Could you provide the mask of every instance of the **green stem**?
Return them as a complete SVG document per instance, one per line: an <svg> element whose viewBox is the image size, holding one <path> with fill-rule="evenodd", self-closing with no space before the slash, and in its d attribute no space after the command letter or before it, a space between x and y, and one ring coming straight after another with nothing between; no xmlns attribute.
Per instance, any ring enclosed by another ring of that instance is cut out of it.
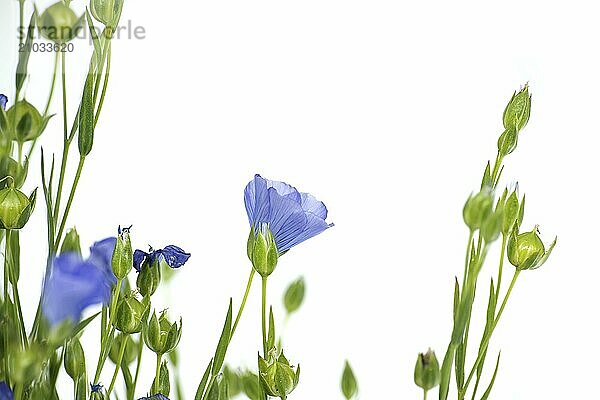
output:
<svg viewBox="0 0 600 400"><path fill-rule="evenodd" d="M262 277L262 297L261 306L262 328L263 350L263 355L266 359L268 350L267 347L267 343L266 320L266 309L267 287L267 277Z"/></svg>
<svg viewBox="0 0 600 400"><path fill-rule="evenodd" d="M255 273L254 267L252 268L248 279L243 299L239 308L237 314L231 333L230 337L230 341L234 334L241 318L244 309L248 298Z"/></svg>
<svg viewBox="0 0 600 400"><path fill-rule="evenodd" d="M60 57L60 52L56 52L55 56L55 60L52 79L51 84L50 92L48 98L43 114L43 117L47 117L50 108L54 93L56 84L56 79Z"/></svg>
<svg viewBox="0 0 600 400"><path fill-rule="evenodd" d="M68 215L70 211L74 198L75 193L79 182L84 165L85 160L85 156L81 156L80 159L74 180L69 196L67 203L60 225L56 238L54 247L56 252L60 243L61 238L64 231Z"/></svg>
<svg viewBox="0 0 600 400"><path fill-rule="evenodd" d="M62 87L62 96L63 118L63 149L60 172L56 198L52 220L55 227L56 225L60 208L62 194L66 171L66 166L68 158L70 143L68 139L68 127L67 102L66 79L66 54L61 52L61 65Z"/></svg>
<svg viewBox="0 0 600 400"><path fill-rule="evenodd" d="M254 268L252 267L248 280L245 291L243 299L238 310L235 322L233 326L229 341L231 344L231 341L235 332L244 310L247 299L248 299L255 272ZM202 399L205 399L208 394L211 390L216 380L217 376L212 374L210 379L203 395Z"/></svg>
<svg viewBox="0 0 600 400"><path fill-rule="evenodd" d="M499 297L499 293L501 288L501 283L503 272L503 267L504 261L507 242L507 239L505 235L502 235L501 251L499 263L497 282L495 297L496 297L496 304Z"/></svg>
<svg viewBox="0 0 600 400"><path fill-rule="evenodd" d="M161 368L162 354L157 354L156 371L155 379L152 394L158 394L159 392L160 369Z"/></svg>
<svg viewBox="0 0 600 400"><path fill-rule="evenodd" d="M106 70L104 78L103 86L102 91L100 96L100 100L96 111L95 116L94 126L96 126L102 109L107 89L111 66L111 42L109 39L106 44L107 48L106 65Z"/></svg>
<svg viewBox="0 0 600 400"><path fill-rule="evenodd" d="M110 398L110 395L113 391L117 376L123 360L126 347L129 337L129 335L123 333L123 337L121 347L118 358L118 362L116 363L112 379L107 393L107 397Z"/></svg>
<svg viewBox="0 0 600 400"><path fill-rule="evenodd" d="M140 334L140 336L138 346L137 363L135 375L133 383L133 389L130 396L128 400L133 400L133 397L136 389L140 371L142 355L143 353L143 339Z"/></svg>
<svg viewBox="0 0 600 400"><path fill-rule="evenodd" d="M424 389L423 394L424 392L423 396L423 400L427 400L427 393L428 391Z"/></svg>
<svg viewBox="0 0 600 400"><path fill-rule="evenodd" d="M507 292L503 300L502 304L494 321L488 333L485 337L483 341L482 351L480 351L476 360L470 372L463 388L461 391L463 397L475 372L482 360L492 335L501 317L507 303L509 297L513 289L517 279L521 271L517 269L514 274L511 282Z"/></svg>
<svg viewBox="0 0 600 400"><path fill-rule="evenodd" d="M4 280L3 291L4 299L3 304L7 306L9 297L8 292L9 273L8 266L8 259L5 253L4 274ZM4 363L5 379L7 384L10 385L9 374L8 375L9 368L8 355L3 352L2 356ZM2 324L4 327L3 342L4 340L4 349L8 349L8 344L9 328L8 324ZM7 243L9 241L4 241Z"/></svg>
<svg viewBox="0 0 600 400"><path fill-rule="evenodd" d="M14 399L16 400L20 400L22 399L23 391L23 384L19 382L19 383L16 384L14 395Z"/></svg>
<svg viewBox="0 0 600 400"><path fill-rule="evenodd" d="M111 299L110 307L109 324L108 323L109 334L102 337L100 352L95 373L94 378L94 384L98 383L99 378L109 351L110 347L107 348L109 341L110 341L112 345L112 340L110 340L114 334L115 328L111 325L113 324L116 312L116 305L121 288L123 280L118 280L113 292Z"/></svg>
<svg viewBox="0 0 600 400"><path fill-rule="evenodd" d="M470 259L471 247L474 234L474 230L470 230L467 247L465 259L463 281L462 285L461 290L464 290L466 284L466 280L468 275L468 269L470 261Z"/></svg>

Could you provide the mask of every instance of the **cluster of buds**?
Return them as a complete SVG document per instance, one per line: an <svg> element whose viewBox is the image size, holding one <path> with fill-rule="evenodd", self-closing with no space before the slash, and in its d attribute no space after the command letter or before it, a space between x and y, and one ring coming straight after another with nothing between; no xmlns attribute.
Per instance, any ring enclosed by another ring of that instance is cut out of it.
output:
<svg viewBox="0 0 600 400"><path fill-rule="evenodd" d="M247 244L247 253L248 257L252 263L253 267L261 276L265 278L271 275L277 266L278 258L278 250L272 233L266 225L262 225L258 230L253 227L251 229Z"/></svg>
<svg viewBox="0 0 600 400"><path fill-rule="evenodd" d="M300 373L300 366L293 367L289 362L282 352L278 352L276 348L272 348L265 359L259 355L258 359L259 375L262 386L264 390L269 396L278 397L283 400L295 389L299 381Z"/></svg>
<svg viewBox="0 0 600 400"><path fill-rule="evenodd" d="M497 239L500 233L503 217L503 209L499 207L494 208L494 198L493 193L490 188L485 187L479 193L470 196L467 200L463 209L463 218L465 223L472 233L479 230L486 243L490 243Z"/></svg>

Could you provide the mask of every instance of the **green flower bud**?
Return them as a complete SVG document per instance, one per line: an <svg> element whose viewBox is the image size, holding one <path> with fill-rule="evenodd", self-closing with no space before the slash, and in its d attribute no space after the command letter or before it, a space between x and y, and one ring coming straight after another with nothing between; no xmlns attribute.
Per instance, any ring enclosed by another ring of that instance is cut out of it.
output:
<svg viewBox="0 0 600 400"><path fill-rule="evenodd" d="M517 227L515 226L508 242L507 253L510 263L519 270L531 270L539 268L546 262L556 243L556 237L547 251L544 245L538 234L538 226L536 225L532 231L518 234Z"/></svg>
<svg viewBox="0 0 600 400"><path fill-rule="evenodd" d="M242 389L242 383L240 375L235 371L231 369L228 365L225 365L223 372L223 379L226 383L228 391L228 398L232 398L236 396L241 393Z"/></svg>
<svg viewBox="0 0 600 400"><path fill-rule="evenodd" d="M248 252L254 268L262 277L268 277L273 272L277 265L278 257L278 252L272 233L267 227L264 232L260 232L256 235L252 235L252 230L248 243Z"/></svg>
<svg viewBox="0 0 600 400"><path fill-rule="evenodd" d="M49 40L59 44L68 42L76 37L82 27L83 17L77 17L73 10L62 1L59 1L45 10L40 17L38 21L38 26L42 36Z"/></svg>
<svg viewBox="0 0 600 400"><path fill-rule="evenodd" d="M491 191L485 188L474 196L472 194L468 199L463 209L463 218L465 223L469 228L472 231L479 229L492 211L493 203L493 197Z"/></svg>
<svg viewBox="0 0 600 400"><path fill-rule="evenodd" d="M21 100L14 105L6 112L6 116L9 127L9 134L11 138L21 143L33 140L39 137L45 128L48 121L44 119L36 108L31 104L25 100Z"/></svg>
<svg viewBox="0 0 600 400"><path fill-rule="evenodd" d="M137 342L132 338L134 337L129 337L126 344L123 359L123 363L127 365L131 364L137 357ZM121 347L125 337L124 335L117 335L113 342L109 353L109 357L114 364L118 364Z"/></svg>
<svg viewBox="0 0 600 400"><path fill-rule="evenodd" d="M418 356L414 372L414 378L415 384L424 390L427 391L437 386L440 382L440 371L439 364L434 352L430 348L426 354L420 353Z"/></svg>
<svg viewBox="0 0 600 400"><path fill-rule="evenodd" d="M268 395L285 400L290 393L295 389L299 381L300 369L299 365L295 368L291 366L282 351L277 357L275 348L268 354L268 360L263 359L260 355L258 359L259 369L259 375L262 386L264 390Z"/></svg>
<svg viewBox="0 0 600 400"><path fill-rule="evenodd" d="M24 183L28 173L29 160L27 158L23 165L19 165L18 162L13 159L9 156L4 156L0 161L0 189L7 187L11 185L11 179L14 178L14 186L17 188L21 188Z"/></svg>
<svg viewBox="0 0 600 400"><path fill-rule="evenodd" d="M144 341L149 349L158 354L164 354L173 351L179 343L182 331L182 320L179 321L179 326L176 322L171 324L166 315L166 311L163 311L158 319L154 312L149 320L146 329L144 329Z"/></svg>
<svg viewBox="0 0 600 400"><path fill-rule="evenodd" d="M355 397L358 393L358 387L356 379L348 361L346 360L342 376L341 383L341 389L344 396L346 400L349 400Z"/></svg>
<svg viewBox="0 0 600 400"><path fill-rule="evenodd" d="M241 378L242 390L246 396L250 399L259 399L264 398L263 390L262 389L262 384L260 383L260 379L257 375L250 371L246 371Z"/></svg>
<svg viewBox="0 0 600 400"><path fill-rule="evenodd" d="M518 141L518 134L517 130L513 127L508 127L510 128L506 128L499 138L497 144L499 154L503 157L512 153L516 149Z"/></svg>
<svg viewBox="0 0 600 400"><path fill-rule="evenodd" d="M63 241L61 248L61 254L64 253L73 252L81 255L80 238L75 228L71 228L73 229L68 230Z"/></svg>
<svg viewBox="0 0 600 400"><path fill-rule="evenodd" d="M497 239L501 231L503 219L503 211L502 206L490 214L488 216L484 222L481 227L481 233L483 238L486 243L491 243Z"/></svg>
<svg viewBox="0 0 600 400"><path fill-rule="evenodd" d="M116 329L123 333L130 334L137 333L142 331L144 317L147 313L149 308L149 301L146 297L141 303L137 298L132 295L127 295L119 301L116 312L116 316L114 321L114 325Z"/></svg>
<svg viewBox="0 0 600 400"><path fill-rule="evenodd" d="M516 188L506 199L504 202L504 211L502 225L502 232L504 236L507 236L509 232L511 232L513 227L518 221L520 213L520 206L518 197Z"/></svg>
<svg viewBox="0 0 600 400"><path fill-rule="evenodd" d="M115 248L112 257L112 266L113 272L118 279L121 280L127 276L133 267L133 252L130 237L130 228L124 228L122 229L119 227Z"/></svg>
<svg viewBox="0 0 600 400"><path fill-rule="evenodd" d="M78 378L82 375L86 373L85 355L79 339L76 337L67 342L65 350L64 362L64 366L65 370L70 377L74 380Z"/></svg>
<svg viewBox="0 0 600 400"><path fill-rule="evenodd" d="M28 221L34 208L37 190L34 190L28 198L23 192L11 186L0 190L0 229L21 229Z"/></svg>
<svg viewBox="0 0 600 400"><path fill-rule="evenodd" d="M289 285L284 295L284 305L288 314L291 314L299 309L303 302L305 293L305 285L304 278L300 277Z"/></svg>
<svg viewBox="0 0 600 400"><path fill-rule="evenodd" d="M155 259L155 263L151 264L146 260L142 265L140 271L137 277L136 284L139 291L144 297L148 296L152 296L156 291L161 281L161 271L158 259Z"/></svg>
<svg viewBox="0 0 600 400"><path fill-rule="evenodd" d="M91 13L95 19L108 27L113 31L120 19L123 5L123 0L91 0L90 3Z"/></svg>
<svg viewBox="0 0 600 400"><path fill-rule="evenodd" d="M515 92L506 107L503 116L503 124L506 129L512 128L518 132L526 125L530 117L531 105L531 96L528 91L528 85L526 84L519 92Z"/></svg>

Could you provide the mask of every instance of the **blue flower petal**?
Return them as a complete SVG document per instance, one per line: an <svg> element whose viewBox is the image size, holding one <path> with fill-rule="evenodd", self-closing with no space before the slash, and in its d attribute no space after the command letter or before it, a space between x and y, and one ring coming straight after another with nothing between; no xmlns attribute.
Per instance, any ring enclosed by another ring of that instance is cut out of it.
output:
<svg viewBox="0 0 600 400"><path fill-rule="evenodd" d="M301 205L304 210L311 213L320 218L324 220L327 218L328 211L324 203L318 200L310 194L306 193L301 193Z"/></svg>
<svg viewBox="0 0 600 400"><path fill-rule="evenodd" d="M160 393L149 397L143 397L137 400L169 400L169 398Z"/></svg>
<svg viewBox="0 0 600 400"><path fill-rule="evenodd" d="M149 254L141 250L137 249L134 251L133 260L133 266L138 273L141 271L141 267L143 263L149 255Z"/></svg>
<svg viewBox="0 0 600 400"><path fill-rule="evenodd" d="M105 273L108 279L113 285L117 283L117 279L112 270L112 257L116 244L116 237L110 237L94 243L90 249L90 255L88 260L95 265Z"/></svg>
<svg viewBox="0 0 600 400"><path fill-rule="evenodd" d="M0 382L0 400L13 400L13 393L9 386L4 382Z"/></svg>
<svg viewBox="0 0 600 400"><path fill-rule="evenodd" d="M7 102L8 104L8 99L4 94L0 94L0 107L4 110L6 110ZM0 399L1 400L3 400L4 399Z"/></svg>
<svg viewBox="0 0 600 400"><path fill-rule="evenodd" d="M269 215L269 202L267 181L259 175L257 174L252 181L249 182L244 191L244 197L245 205L250 224L253 226L262 222L267 222Z"/></svg>
<svg viewBox="0 0 600 400"><path fill-rule="evenodd" d="M160 249L160 253L163 257L164 261L172 268L178 268L182 266L187 262L191 255L190 253L187 253L182 249L174 245L170 245L161 250Z"/></svg>
<svg viewBox="0 0 600 400"><path fill-rule="evenodd" d="M85 308L100 303L106 304L110 301L111 289L111 283L107 279L107 275L94 263L88 260L82 260L77 253L65 253L55 258L49 277L45 283L43 292L42 309L44 315L51 325L56 325L65 320L70 320L75 323L79 321Z"/></svg>
<svg viewBox="0 0 600 400"><path fill-rule="evenodd" d="M98 393L102 390L103 386L104 385L98 384L94 384L90 383L91 392L94 393Z"/></svg>
<svg viewBox="0 0 600 400"><path fill-rule="evenodd" d="M297 245L321 233L335 224L330 224L313 214L309 213L307 215L307 223L303 231L292 240L288 245L289 249L290 248Z"/></svg>
<svg viewBox="0 0 600 400"><path fill-rule="evenodd" d="M269 228L274 236L278 251L281 255L292 247L291 244L296 236L300 235L305 228L307 223L307 218L300 204L288 197L281 196L274 188L269 188L269 196L271 207L271 217L269 223Z"/></svg>

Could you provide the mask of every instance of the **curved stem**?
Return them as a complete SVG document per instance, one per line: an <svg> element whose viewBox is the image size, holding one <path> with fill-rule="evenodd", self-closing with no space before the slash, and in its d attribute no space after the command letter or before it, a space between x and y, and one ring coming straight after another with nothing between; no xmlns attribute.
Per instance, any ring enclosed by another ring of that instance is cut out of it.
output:
<svg viewBox="0 0 600 400"><path fill-rule="evenodd" d="M137 384L139 376L143 351L143 339L140 335L138 346L137 363L135 375L133 383L133 389L131 392L131 396L127 395L129 400L133 400L133 398Z"/></svg>
<svg viewBox="0 0 600 400"><path fill-rule="evenodd" d="M109 339L114 335L115 329L112 325L115 317L116 311L116 305L122 284L123 280L118 280L111 298L109 319L108 328L109 330L108 335L106 335L102 338L100 352L95 373L94 378L94 384L98 383L99 378L105 362L108 353L109 347L107 350Z"/></svg>
<svg viewBox="0 0 600 400"><path fill-rule="evenodd" d="M266 308L267 286L267 277L262 277L262 297L261 306L262 328L263 350L263 355L266 359L268 349L267 348L267 343L266 320Z"/></svg>
<svg viewBox="0 0 600 400"><path fill-rule="evenodd" d="M496 296L496 303L499 297L499 293L501 288L501 283L503 271L503 265L504 261L507 242L507 239L505 235L502 236L502 241L501 245L502 245L500 257L498 273L496 291Z"/></svg>
<svg viewBox="0 0 600 400"><path fill-rule="evenodd" d="M50 92L48 98L47 103L44 110L43 115L45 118L48 114L48 112L51 105L56 84L56 77L58 69L59 62L60 56L60 52L56 52L52 79L51 84Z"/></svg>
<svg viewBox="0 0 600 400"><path fill-rule="evenodd" d="M254 267L251 270L247 283L243 299L237 313L236 317L231 333L230 337L230 341L234 334L241 318L246 303L249 295L255 273Z"/></svg>
<svg viewBox="0 0 600 400"><path fill-rule="evenodd" d="M129 337L129 335L125 334L123 334L123 338L118 358L118 362L116 363L112 379L107 393L107 397L110 398L110 394L111 394L115 384L119 369L121 368L121 366L123 359L126 347Z"/></svg>

